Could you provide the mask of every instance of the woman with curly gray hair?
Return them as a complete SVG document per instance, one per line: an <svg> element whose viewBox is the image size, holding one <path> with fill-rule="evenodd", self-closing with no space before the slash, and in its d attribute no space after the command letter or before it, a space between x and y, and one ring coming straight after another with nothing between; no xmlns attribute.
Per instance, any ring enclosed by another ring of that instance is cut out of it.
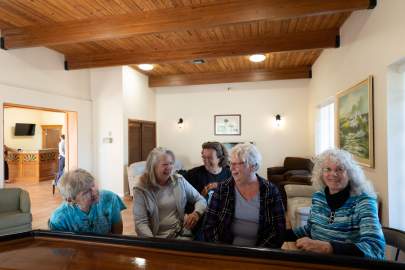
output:
<svg viewBox="0 0 405 270"><path fill-rule="evenodd" d="M230 163L232 176L218 185L213 194L207 212L206 222L203 227L204 239L209 242L223 243L242 246L257 246L273 248L277 248L281 247L285 230L285 214L281 196L278 190L272 183L261 177L257 173L259 169L261 161L261 155L258 150L253 144L247 143L243 143L235 146L231 151Z"/></svg>
<svg viewBox="0 0 405 270"><path fill-rule="evenodd" d="M366 178L361 168L354 160L351 154L345 150L333 149L324 152L317 157L314 166L312 179L314 186L320 190L313 194L311 210L307 225L287 231L285 241L296 240L296 246L305 251L366 257L380 259L384 259L385 242L378 216L377 200L372 185Z"/></svg>

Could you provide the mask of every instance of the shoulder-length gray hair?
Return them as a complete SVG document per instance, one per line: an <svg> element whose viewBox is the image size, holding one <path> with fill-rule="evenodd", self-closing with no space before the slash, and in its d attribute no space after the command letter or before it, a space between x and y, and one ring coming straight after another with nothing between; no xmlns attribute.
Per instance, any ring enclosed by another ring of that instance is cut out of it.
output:
<svg viewBox="0 0 405 270"><path fill-rule="evenodd" d="M314 168L312 174L312 181L317 188L322 190L325 188L325 184L323 180L323 169L327 160L333 162L337 165L343 167L347 172L348 177L350 186L350 193L353 195L360 195L361 193L365 193L369 195L374 197L376 196L374 190L373 186L369 180L365 176L363 171L354 159L350 153L344 150L340 149L331 149L325 151L316 157Z"/></svg>
<svg viewBox="0 0 405 270"><path fill-rule="evenodd" d="M231 149L231 156L232 156L236 155L240 160L248 164L248 165L252 165L256 173L259 169L261 164L262 157L256 146L250 143L240 143L242 144L238 144Z"/></svg>
<svg viewBox="0 0 405 270"><path fill-rule="evenodd" d="M173 152L170 150L166 149L162 147L156 147L149 153L146 161L146 165L144 174L142 176L144 182L145 180L145 184L154 187L158 187L158 185L156 177L155 168L159 161L160 157L164 155L168 155L172 157L173 161L173 165L175 161L175 156ZM171 171L171 176L173 175L174 171Z"/></svg>
<svg viewBox="0 0 405 270"><path fill-rule="evenodd" d="M74 200L80 192L89 190L95 183L95 179L88 171L79 168L68 172L64 173L61 179L58 184L59 190L62 196L66 200Z"/></svg>

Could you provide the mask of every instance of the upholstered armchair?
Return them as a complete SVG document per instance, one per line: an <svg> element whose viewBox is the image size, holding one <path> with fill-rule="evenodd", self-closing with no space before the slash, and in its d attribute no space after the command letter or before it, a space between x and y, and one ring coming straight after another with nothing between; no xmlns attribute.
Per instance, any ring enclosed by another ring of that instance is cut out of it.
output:
<svg viewBox="0 0 405 270"><path fill-rule="evenodd" d="M311 185L311 175L314 163L310 159L306 158L292 157L286 157L284 161L284 165L281 167L271 167L267 169L267 175L268 179L272 182L278 187L283 199L284 206L287 208L287 197L283 186L290 184L303 185Z"/></svg>
<svg viewBox="0 0 405 270"><path fill-rule="evenodd" d="M129 190L130 196L133 197L133 188L134 188L136 183L142 175L144 173L146 165L146 161L140 161L138 162L132 163L131 165L127 167L128 180Z"/></svg>
<svg viewBox="0 0 405 270"><path fill-rule="evenodd" d="M16 233L32 230L32 218L31 211L30 198L28 192L20 188L5 188L0 190L0 235Z"/></svg>
<svg viewBox="0 0 405 270"><path fill-rule="evenodd" d="M288 202L286 210L287 210L287 216L292 228L304 226L306 223L309 216L310 209L312 202L312 195L317 190L311 185L300 185L290 184L284 186Z"/></svg>

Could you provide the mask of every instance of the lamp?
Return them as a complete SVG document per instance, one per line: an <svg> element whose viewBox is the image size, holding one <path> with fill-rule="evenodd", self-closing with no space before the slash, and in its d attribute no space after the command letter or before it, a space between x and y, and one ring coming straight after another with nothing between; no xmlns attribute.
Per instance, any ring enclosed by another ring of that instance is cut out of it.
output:
<svg viewBox="0 0 405 270"><path fill-rule="evenodd" d="M281 115L279 114L278 113L275 117L277 127L279 127L281 123Z"/></svg>
<svg viewBox="0 0 405 270"><path fill-rule="evenodd" d="M178 126L180 129L183 128L184 124L184 122L182 118L179 118L178 123L177 121Z"/></svg>

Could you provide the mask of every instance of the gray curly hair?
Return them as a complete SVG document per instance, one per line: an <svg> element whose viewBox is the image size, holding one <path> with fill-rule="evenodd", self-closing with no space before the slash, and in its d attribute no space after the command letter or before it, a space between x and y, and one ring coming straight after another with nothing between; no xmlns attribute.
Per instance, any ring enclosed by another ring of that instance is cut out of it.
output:
<svg viewBox="0 0 405 270"><path fill-rule="evenodd" d="M340 149L330 149L323 152L316 157L315 163L312 174L312 181L317 188L321 190L325 189L325 184L323 180L323 169L327 160L335 163L339 166L343 167L346 171L349 179L350 187L350 195L359 195L365 193L371 196L376 197L372 183L367 179L362 169L353 158L353 156L348 152L344 150Z"/></svg>
<svg viewBox="0 0 405 270"><path fill-rule="evenodd" d="M79 193L83 191L86 191L92 187L96 182L94 177L87 171L79 168L74 170L69 171L63 174L58 184L58 186L60 193L65 200L73 199L74 200Z"/></svg>
<svg viewBox="0 0 405 270"><path fill-rule="evenodd" d="M262 158L262 157L256 146L250 143L241 143L234 146L231 150L231 156L232 156L236 155L240 160L248 164L249 165L253 165L256 173L259 170Z"/></svg>

